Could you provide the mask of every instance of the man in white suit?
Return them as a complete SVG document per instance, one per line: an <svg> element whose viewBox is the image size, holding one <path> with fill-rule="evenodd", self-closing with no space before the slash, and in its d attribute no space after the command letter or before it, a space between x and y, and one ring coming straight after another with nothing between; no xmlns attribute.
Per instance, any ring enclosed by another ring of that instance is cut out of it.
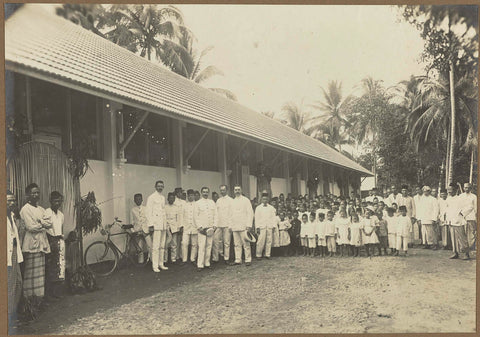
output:
<svg viewBox="0 0 480 337"><path fill-rule="evenodd" d="M245 253L245 262L248 267L251 263L251 249L250 244L246 239L246 231L251 229L253 221L253 210L249 199L242 195L242 188L238 185L234 185L234 191L235 197L232 202L232 215L231 228L233 235L235 250L235 262L232 264L240 265L242 257L242 247Z"/></svg>
<svg viewBox="0 0 480 337"><path fill-rule="evenodd" d="M167 226L166 222L165 203L165 198L162 194L164 187L164 182L160 180L155 183L156 191L148 197L146 207L146 214L150 227L153 227L152 254L151 252L152 260L152 268L154 272L160 272L160 269L164 270L168 270L168 267L164 266L164 259L166 247Z"/></svg>
<svg viewBox="0 0 480 337"><path fill-rule="evenodd" d="M198 232L198 246L197 269L199 272L205 267L210 269L210 261L212 249L213 236L207 236L204 231L210 228L215 230L218 224L218 215L216 206L214 200L208 199L210 191L208 187L202 187L201 192L201 199L195 203L194 212L194 222Z"/></svg>
<svg viewBox="0 0 480 337"><path fill-rule="evenodd" d="M270 260L271 253L273 230L277 220L276 211L274 207L268 204L268 193L262 193L261 204L256 207L255 212L255 228L257 232L258 238L256 246L256 258L261 259L263 251L265 250L265 258Z"/></svg>
<svg viewBox="0 0 480 337"><path fill-rule="evenodd" d="M215 262L219 261L219 255L223 255L225 263L228 263L230 256L229 257L230 250L231 234L230 223L232 219L232 203L233 199L228 195L228 187L224 185L219 186L221 197L216 201L216 205L218 214L218 226L215 232L214 237L212 255L212 261Z"/></svg>

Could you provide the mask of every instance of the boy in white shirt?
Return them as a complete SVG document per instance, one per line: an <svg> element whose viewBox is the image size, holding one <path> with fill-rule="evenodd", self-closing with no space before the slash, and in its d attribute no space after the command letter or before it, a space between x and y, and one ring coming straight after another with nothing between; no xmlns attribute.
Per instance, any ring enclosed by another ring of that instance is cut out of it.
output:
<svg viewBox="0 0 480 337"><path fill-rule="evenodd" d="M315 230L315 234L317 237L317 245L319 252L319 253L323 258L326 254L326 250L325 229L325 214L323 213L318 213L318 220L316 223Z"/></svg>
<svg viewBox="0 0 480 337"><path fill-rule="evenodd" d="M316 215L315 211L312 211L309 216L309 221L307 235L308 241L309 255L314 258L315 254L316 242L315 237L316 219Z"/></svg>
<svg viewBox="0 0 480 337"><path fill-rule="evenodd" d="M53 191L50 195L50 205L52 206L45 211L45 215L51 219L52 223L52 227L47 230L47 236L51 250L50 254L46 254L45 272L46 280L46 291L49 296L57 298L62 297L58 294L63 285L65 278L65 245L63 233L64 217L63 213L59 209L64 201L63 196L57 191Z"/></svg>
<svg viewBox="0 0 480 337"><path fill-rule="evenodd" d="M335 239L336 235L335 224L333 221L334 213L333 211L328 211L327 214L327 220L324 221L325 235L327 247L329 254L331 258L335 252L336 254L336 244Z"/></svg>
<svg viewBox="0 0 480 337"><path fill-rule="evenodd" d="M396 256L399 256L399 251L403 248L406 257L407 254L409 239L412 234L413 229L412 224L411 218L407 216L407 207L403 205L399 207L400 215L397 219L396 244Z"/></svg>
<svg viewBox="0 0 480 337"><path fill-rule="evenodd" d="M308 229L309 225L308 216L306 213L302 214L302 222L300 226L300 238L303 251L303 256L306 256L308 252Z"/></svg>
<svg viewBox="0 0 480 337"><path fill-rule="evenodd" d="M182 215L178 206L174 204L175 200L175 194L170 192L167 196L167 203L165 206L165 211L167 228L171 231L172 235L170 244L171 262L176 264L177 256L177 247L179 234L182 221ZM166 257L165 255L164 261L166 261Z"/></svg>
<svg viewBox="0 0 480 337"><path fill-rule="evenodd" d="M150 229L146 215L146 209L143 205L143 198L142 194L138 193L134 195L134 202L136 206L133 207L130 212L130 220L133 226L131 230L133 235L144 235L147 246L148 247L149 259L151 255L151 246L152 240L151 235L153 231L153 227ZM138 257L138 261L140 264L144 262L144 253L139 253ZM139 247L143 249L143 241L138 240Z"/></svg>

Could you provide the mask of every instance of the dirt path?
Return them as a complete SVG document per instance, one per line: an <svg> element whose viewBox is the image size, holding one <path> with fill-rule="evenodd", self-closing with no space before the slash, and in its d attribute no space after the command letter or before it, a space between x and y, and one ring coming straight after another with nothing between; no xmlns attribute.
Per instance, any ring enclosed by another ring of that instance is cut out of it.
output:
<svg viewBox="0 0 480 337"><path fill-rule="evenodd" d="M339 258L275 258L269 261L254 261L251 267L218 266L214 270L197 273L193 266L176 267L156 275L146 270L124 270L103 281L105 290L85 295L71 297L46 311L36 323L22 328L22 333L77 334L133 334L220 333L290 333L435 332L473 332L475 328L475 261L448 260L450 252L413 249L410 257Z"/></svg>

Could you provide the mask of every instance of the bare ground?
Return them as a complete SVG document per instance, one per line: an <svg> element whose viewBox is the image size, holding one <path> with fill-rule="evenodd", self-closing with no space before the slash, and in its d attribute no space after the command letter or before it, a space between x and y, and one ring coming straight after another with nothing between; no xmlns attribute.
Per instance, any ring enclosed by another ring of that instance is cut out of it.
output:
<svg viewBox="0 0 480 337"><path fill-rule="evenodd" d="M126 268L98 281L104 289L92 293L68 297L49 306L36 322L21 326L17 333L26 334L147 334L283 333L367 333L440 332L475 332L475 261L448 260L450 252L411 249L408 257L356 257L340 258L280 257L270 260L254 261L251 267L217 265L212 269L198 273L193 265L173 266L169 271L155 274L148 269Z"/></svg>

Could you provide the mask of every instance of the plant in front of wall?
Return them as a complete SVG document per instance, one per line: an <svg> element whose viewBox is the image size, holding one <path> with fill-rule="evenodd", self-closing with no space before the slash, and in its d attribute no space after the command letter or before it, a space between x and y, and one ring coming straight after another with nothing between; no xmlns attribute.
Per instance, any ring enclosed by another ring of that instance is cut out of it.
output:
<svg viewBox="0 0 480 337"><path fill-rule="evenodd" d="M102 216L101 211L97 205L95 195L93 191L88 193L86 197L80 199L80 201L76 204L77 218L77 225L81 230L83 235L87 235L95 232L101 227L102 223Z"/></svg>

